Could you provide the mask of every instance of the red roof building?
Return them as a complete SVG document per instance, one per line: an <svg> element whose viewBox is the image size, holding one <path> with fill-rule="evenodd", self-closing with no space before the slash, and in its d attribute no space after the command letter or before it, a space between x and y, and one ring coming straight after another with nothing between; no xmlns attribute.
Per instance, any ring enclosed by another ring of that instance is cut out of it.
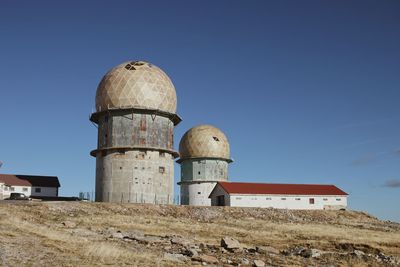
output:
<svg viewBox="0 0 400 267"><path fill-rule="evenodd" d="M341 209L347 207L347 198L348 194L334 185L304 184L285 184L263 183L224 182L218 182L210 194L211 202L213 206L228 206L251 207L264 207L290 209Z"/></svg>
<svg viewBox="0 0 400 267"><path fill-rule="evenodd" d="M227 192L231 194L262 194L293 195L349 195L340 189L333 185L304 184L285 184L263 183L254 183L232 182L219 182L222 188Z"/></svg>

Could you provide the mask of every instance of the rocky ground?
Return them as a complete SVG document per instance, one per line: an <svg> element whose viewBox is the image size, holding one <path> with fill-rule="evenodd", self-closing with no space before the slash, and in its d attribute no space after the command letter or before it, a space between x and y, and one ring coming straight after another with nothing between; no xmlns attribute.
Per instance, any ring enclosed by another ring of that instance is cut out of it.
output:
<svg viewBox="0 0 400 267"><path fill-rule="evenodd" d="M400 266L400 224L381 221L365 213L349 211L298 211L267 209L217 207L189 207L166 205L89 203L82 202L0 202L0 266L101 266L105 265L126 266L186 266L195 265L218 266Z"/></svg>

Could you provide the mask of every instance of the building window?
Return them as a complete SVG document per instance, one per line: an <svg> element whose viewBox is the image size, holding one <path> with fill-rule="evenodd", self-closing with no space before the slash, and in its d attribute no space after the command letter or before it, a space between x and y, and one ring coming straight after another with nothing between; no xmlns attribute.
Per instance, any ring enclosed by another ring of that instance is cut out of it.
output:
<svg viewBox="0 0 400 267"><path fill-rule="evenodd" d="M266 200L272 200L272 198L271 197L267 197Z"/></svg>
<svg viewBox="0 0 400 267"><path fill-rule="evenodd" d="M199 170L198 174L200 175L201 173Z"/></svg>
<svg viewBox="0 0 400 267"><path fill-rule="evenodd" d="M328 199L327 198L323 198L323 201L328 201Z"/></svg>
<svg viewBox="0 0 400 267"><path fill-rule="evenodd" d="M165 167L161 167L160 165L159 170L160 173L165 173Z"/></svg>
<svg viewBox="0 0 400 267"><path fill-rule="evenodd" d="M258 200L256 199L258 198L255 197L251 198L251 200Z"/></svg>
<svg viewBox="0 0 400 267"><path fill-rule="evenodd" d="M35 193L41 193L41 188L35 188Z"/></svg>
<svg viewBox="0 0 400 267"><path fill-rule="evenodd" d="M25 187L21 190L23 190L23 192L27 192L28 190L29 189Z"/></svg>
<svg viewBox="0 0 400 267"><path fill-rule="evenodd" d="M213 139L218 142L219 141L218 137L214 136L213 135Z"/></svg>
<svg viewBox="0 0 400 267"><path fill-rule="evenodd" d="M286 198L281 198L281 200L286 200Z"/></svg>
<svg viewBox="0 0 400 267"><path fill-rule="evenodd" d="M146 155L146 151L140 151L138 157L138 158L143 159L144 159Z"/></svg>
<svg viewBox="0 0 400 267"><path fill-rule="evenodd" d="M295 198L295 200L299 201L300 200L302 199L300 198Z"/></svg>
<svg viewBox="0 0 400 267"><path fill-rule="evenodd" d="M10 187L10 191L15 191L15 188L14 187Z"/></svg>
<svg viewBox="0 0 400 267"><path fill-rule="evenodd" d="M341 199L339 198L337 198L336 201L341 201Z"/></svg>
<svg viewBox="0 0 400 267"><path fill-rule="evenodd" d="M314 198L310 198L309 200L309 204L315 204L315 199Z"/></svg>
<svg viewBox="0 0 400 267"><path fill-rule="evenodd" d="M159 152L159 157L165 157L165 153L163 152Z"/></svg>
<svg viewBox="0 0 400 267"><path fill-rule="evenodd" d="M243 198L239 197L236 197L236 200L241 200Z"/></svg>
<svg viewBox="0 0 400 267"><path fill-rule="evenodd" d="M199 196L201 193L202 192L198 192Z"/></svg>
<svg viewBox="0 0 400 267"><path fill-rule="evenodd" d="M120 170L122 170L122 166L121 165Z"/></svg>

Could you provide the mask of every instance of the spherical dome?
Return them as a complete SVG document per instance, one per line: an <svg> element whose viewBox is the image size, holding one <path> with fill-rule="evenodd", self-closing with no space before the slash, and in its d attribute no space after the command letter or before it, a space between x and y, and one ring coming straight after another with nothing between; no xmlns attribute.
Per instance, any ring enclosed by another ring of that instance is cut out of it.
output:
<svg viewBox="0 0 400 267"><path fill-rule="evenodd" d="M226 136L222 131L215 127L210 125L201 125L192 128L185 133L180 142L179 146L179 150L181 159L190 158L203 158L201 157L220 158L230 160L230 150L229 143Z"/></svg>
<svg viewBox="0 0 400 267"><path fill-rule="evenodd" d="M177 100L175 88L168 76L158 67L149 63L142 61L132 61L123 63L110 70L102 79L97 89L96 98L96 110L101 111L113 108L133 108L156 109L171 113L176 113Z"/></svg>

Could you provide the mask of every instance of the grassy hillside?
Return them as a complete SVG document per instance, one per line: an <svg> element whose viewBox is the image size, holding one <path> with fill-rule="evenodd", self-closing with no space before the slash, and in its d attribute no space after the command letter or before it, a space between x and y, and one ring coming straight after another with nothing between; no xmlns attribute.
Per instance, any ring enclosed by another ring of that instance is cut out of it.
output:
<svg viewBox="0 0 400 267"><path fill-rule="evenodd" d="M400 224L381 221L364 213L348 211L297 211L266 209L215 207L189 207L165 205L90 203L74 202L21 202L15 203L1 202L0 207L0 263L4 266L99 266L107 265L162 266L214 265L219 266L254 266L255 260L261 260L258 265L276 266L399 266L400 252ZM237 248L221 247L221 240L224 236L238 240L240 244Z"/></svg>

